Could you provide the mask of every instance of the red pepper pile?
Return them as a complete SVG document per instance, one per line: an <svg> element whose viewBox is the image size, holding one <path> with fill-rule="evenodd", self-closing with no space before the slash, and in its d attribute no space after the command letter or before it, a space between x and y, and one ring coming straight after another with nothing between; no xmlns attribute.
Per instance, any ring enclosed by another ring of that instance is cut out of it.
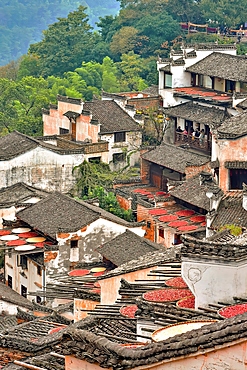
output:
<svg viewBox="0 0 247 370"><path fill-rule="evenodd" d="M191 295L191 292L187 289L177 289L167 288L169 289L164 289L149 291L143 294L143 298L148 301L161 302L176 301L180 299Z"/></svg>
<svg viewBox="0 0 247 370"><path fill-rule="evenodd" d="M205 220L205 216L201 215L203 216L198 215L197 216L193 216L189 219L193 222L204 222Z"/></svg>
<svg viewBox="0 0 247 370"><path fill-rule="evenodd" d="M130 318L135 318L135 312L136 312L138 308L137 305L127 305L129 306L125 306L120 309L120 312L121 314Z"/></svg>
<svg viewBox="0 0 247 370"><path fill-rule="evenodd" d="M180 288L188 288L187 284L186 283L183 279L182 277L176 277L174 278L173 278L166 280L165 284L170 287L178 288L182 289Z"/></svg>
<svg viewBox="0 0 247 370"><path fill-rule="evenodd" d="M178 216L174 215L167 215L159 217L159 221L164 222L168 222L177 220Z"/></svg>
<svg viewBox="0 0 247 370"><path fill-rule="evenodd" d="M220 315L226 318L230 318L239 314L243 314L243 313L247 312L247 303L243 304L240 304L232 306L226 307L223 308L218 311Z"/></svg>
<svg viewBox="0 0 247 370"><path fill-rule="evenodd" d="M150 211L149 209L149 214L152 215L165 215L167 214L167 210L163 209L151 209Z"/></svg>
<svg viewBox="0 0 247 370"><path fill-rule="evenodd" d="M181 211L178 211L175 213L179 216L184 216L184 217L193 215L195 212L192 210L179 210Z"/></svg>
<svg viewBox="0 0 247 370"><path fill-rule="evenodd" d="M180 231L192 231L197 229L197 226L193 225L186 225L188 226L184 226L178 227L179 232Z"/></svg>
<svg viewBox="0 0 247 370"><path fill-rule="evenodd" d="M0 236L8 235L11 234L11 230L3 229L1 230L0 231Z"/></svg>
<svg viewBox="0 0 247 370"><path fill-rule="evenodd" d="M173 227L177 227L184 226L188 225L188 222L184 220L180 220L176 221L173 221L168 224L168 226Z"/></svg>
<svg viewBox="0 0 247 370"><path fill-rule="evenodd" d="M191 297L187 297L182 299L177 302L177 306L181 308L187 308L194 309L195 307L195 297L193 296L189 296Z"/></svg>
<svg viewBox="0 0 247 370"><path fill-rule="evenodd" d="M84 269L85 270L81 269L77 269L73 270L69 272L69 276L84 276L90 273L90 270Z"/></svg>

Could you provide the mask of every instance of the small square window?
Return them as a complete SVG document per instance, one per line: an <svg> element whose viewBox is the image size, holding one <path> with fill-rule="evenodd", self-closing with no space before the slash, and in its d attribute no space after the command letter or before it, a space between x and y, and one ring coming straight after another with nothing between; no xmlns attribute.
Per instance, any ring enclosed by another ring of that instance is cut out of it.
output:
<svg viewBox="0 0 247 370"><path fill-rule="evenodd" d="M114 133L114 142L125 142L126 140L126 132L116 132L118 133Z"/></svg>
<svg viewBox="0 0 247 370"><path fill-rule="evenodd" d="M163 228L159 228L159 237L164 238L164 229Z"/></svg>
<svg viewBox="0 0 247 370"><path fill-rule="evenodd" d="M70 247L73 248L77 248L78 246L78 240L71 240L70 243Z"/></svg>

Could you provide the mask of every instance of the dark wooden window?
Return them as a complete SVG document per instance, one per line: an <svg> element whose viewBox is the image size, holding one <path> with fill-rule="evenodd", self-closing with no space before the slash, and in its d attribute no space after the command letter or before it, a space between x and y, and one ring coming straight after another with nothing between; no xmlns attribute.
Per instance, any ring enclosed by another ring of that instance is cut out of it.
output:
<svg viewBox="0 0 247 370"><path fill-rule="evenodd" d="M117 153L113 154L113 163L122 162L124 162L126 158L126 154L124 153Z"/></svg>
<svg viewBox="0 0 247 370"><path fill-rule="evenodd" d="M151 222L149 221L147 221L147 228L149 228L150 230L151 226Z"/></svg>
<svg viewBox="0 0 247 370"><path fill-rule="evenodd" d="M238 189L242 190L243 186L243 183L247 183L247 170L245 169L230 169L229 172L230 182L229 180L230 189L228 190Z"/></svg>
<svg viewBox="0 0 247 370"><path fill-rule="evenodd" d="M26 256L24 255L20 255L19 265L23 268L21 269L28 269L28 260Z"/></svg>
<svg viewBox="0 0 247 370"><path fill-rule="evenodd" d="M12 287L12 278L9 274L8 276L8 285L11 289Z"/></svg>
<svg viewBox="0 0 247 370"><path fill-rule="evenodd" d="M164 229L163 228L159 228L159 237L164 238Z"/></svg>
<svg viewBox="0 0 247 370"><path fill-rule="evenodd" d="M21 286L21 295L26 298L27 298L27 287L26 287L22 285Z"/></svg>
<svg viewBox="0 0 247 370"><path fill-rule="evenodd" d="M78 246L78 240L71 240L70 243L70 247L73 248L77 248Z"/></svg>
<svg viewBox="0 0 247 370"><path fill-rule="evenodd" d="M42 274L42 270L41 266L37 265L37 274L41 276Z"/></svg>
<svg viewBox="0 0 247 370"><path fill-rule="evenodd" d="M41 303L41 297L39 296L36 297L36 302L39 303Z"/></svg>
<svg viewBox="0 0 247 370"><path fill-rule="evenodd" d="M91 159L90 157L88 161L91 163L99 164L101 161L101 157L92 157Z"/></svg>
<svg viewBox="0 0 247 370"><path fill-rule="evenodd" d="M59 127L59 133L60 135L67 134L69 133L69 129L67 129Z"/></svg>
<svg viewBox="0 0 247 370"><path fill-rule="evenodd" d="M114 133L114 142L125 142L126 140L126 132L118 132Z"/></svg>

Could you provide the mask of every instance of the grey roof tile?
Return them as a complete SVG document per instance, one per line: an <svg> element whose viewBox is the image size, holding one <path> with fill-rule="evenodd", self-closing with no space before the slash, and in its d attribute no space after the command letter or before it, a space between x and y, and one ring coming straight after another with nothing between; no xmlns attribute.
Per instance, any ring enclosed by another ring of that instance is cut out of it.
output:
<svg viewBox="0 0 247 370"><path fill-rule="evenodd" d="M39 146L39 142L34 139L27 136L16 131L14 131L9 134L5 136L0 138L0 160L7 160L15 157L33 149Z"/></svg>
<svg viewBox="0 0 247 370"><path fill-rule="evenodd" d="M43 190L33 187L21 182L5 188L0 189L0 206L3 206L8 207L14 205L20 204L25 202L27 206L28 204L28 200L34 197L41 198L42 198L46 197L49 193Z"/></svg>
<svg viewBox="0 0 247 370"><path fill-rule="evenodd" d="M24 307L32 309L33 305L29 300L22 296L6 285L0 282L0 299L13 304L17 306Z"/></svg>
<svg viewBox="0 0 247 370"><path fill-rule="evenodd" d="M111 100L97 100L99 101L85 102L83 108L83 110L91 111L93 120L98 120L101 126L100 129L100 134L111 133L125 131L141 131L141 128L115 101Z"/></svg>
<svg viewBox="0 0 247 370"><path fill-rule="evenodd" d="M118 266L131 261L150 252L154 252L163 248L158 244L151 242L147 239L143 238L128 230L125 231L125 232L99 247L97 250L100 254L109 260L117 266Z"/></svg>
<svg viewBox="0 0 247 370"><path fill-rule="evenodd" d="M211 226L212 228L217 229L225 225L230 224L247 228L247 211L243 208L242 201L242 191L237 191L233 192L227 192L221 201L214 219Z"/></svg>
<svg viewBox="0 0 247 370"><path fill-rule="evenodd" d="M212 76L229 80L236 81L240 81L247 82L247 56L237 56L223 53L219 52L213 52L202 60L186 68L186 71L204 75Z"/></svg>
<svg viewBox="0 0 247 370"><path fill-rule="evenodd" d="M200 185L200 180L199 176L197 176L187 180L180 185L177 186L169 191L170 194L175 197L186 202L203 209L209 211L210 209L210 201L208 197L206 195L208 188L206 185Z"/></svg>
<svg viewBox="0 0 247 370"><path fill-rule="evenodd" d="M189 151L188 149L184 149L176 146L164 143L153 150L146 153L142 155L142 158L148 161L181 173L185 173L185 168L188 166L200 166L210 161L210 159L208 156Z"/></svg>
<svg viewBox="0 0 247 370"><path fill-rule="evenodd" d="M182 104L169 108L165 109L165 114L176 117L179 117L196 122L206 124L213 128L217 127L228 117L229 117L226 113L226 111L215 107L209 107L198 104L198 103L189 102Z"/></svg>
<svg viewBox="0 0 247 370"><path fill-rule="evenodd" d="M87 225L88 225L100 217L100 214L92 210L69 196L56 192L51 194L44 199L33 205L17 213L17 217L29 225L33 228L38 230L44 234L50 236L55 239L58 232L71 232L76 231Z"/></svg>
<svg viewBox="0 0 247 370"><path fill-rule="evenodd" d="M218 128L217 131L217 135L219 139L223 138L234 139L239 137L244 136L247 134L247 112L243 112L243 113L238 114L230 118L225 120ZM246 63L247 65L247 61L246 59Z"/></svg>

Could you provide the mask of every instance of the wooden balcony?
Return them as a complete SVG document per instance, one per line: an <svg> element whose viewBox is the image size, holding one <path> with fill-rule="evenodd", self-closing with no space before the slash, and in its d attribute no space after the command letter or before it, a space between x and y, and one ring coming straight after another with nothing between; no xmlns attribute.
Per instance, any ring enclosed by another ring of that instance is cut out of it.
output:
<svg viewBox="0 0 247 370"><path fill-rule="evenodd" d="M180 145L178 146L186 145L190 147L191 149L195 149L206 154L211 155L211 146L212 148L211 138L207 138L206 135L204 140L201 140L197 137L192 137L192 135L186 135L182 133L178 132L176 132L175 135L175 145Z"/></svg>

